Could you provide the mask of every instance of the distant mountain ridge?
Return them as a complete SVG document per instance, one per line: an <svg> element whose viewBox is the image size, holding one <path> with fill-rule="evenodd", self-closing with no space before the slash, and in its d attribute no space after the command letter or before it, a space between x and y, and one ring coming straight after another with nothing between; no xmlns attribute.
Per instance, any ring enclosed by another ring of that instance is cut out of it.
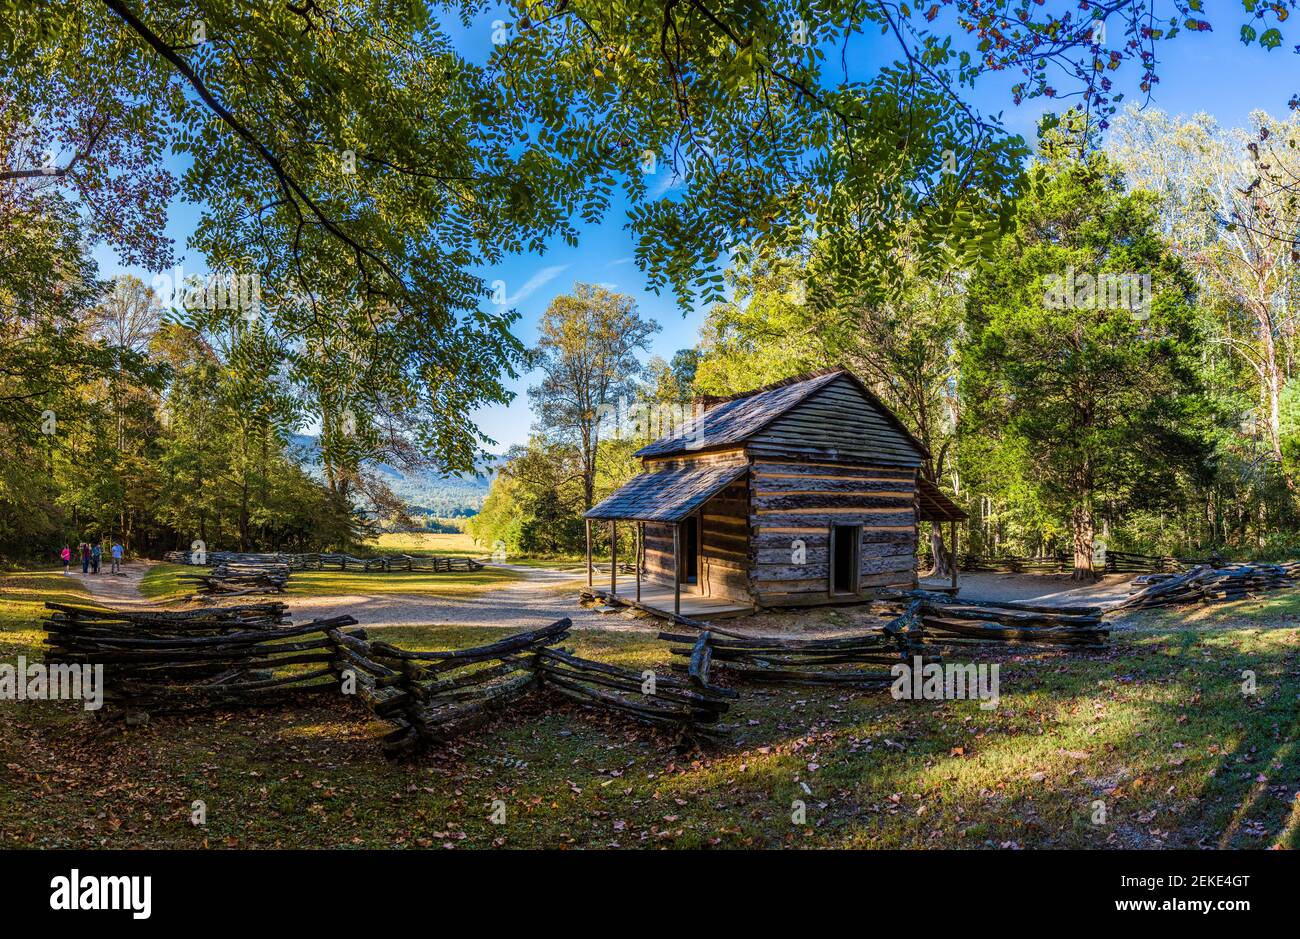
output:
<svg viewBox="0 0 1300 939"><path fill-rule="evenodd" d="M473 515L481 509L493 476L506 458L494 456L484 463L477 474L441 474L431 471L420 471L409 474L384 463L373 463L368 466L383 477L395 494L405 502L412 514L449 518ZM315 435L289 434L288 445L303 465L316 476L322 472L319 454L319 438Z"/></svg>

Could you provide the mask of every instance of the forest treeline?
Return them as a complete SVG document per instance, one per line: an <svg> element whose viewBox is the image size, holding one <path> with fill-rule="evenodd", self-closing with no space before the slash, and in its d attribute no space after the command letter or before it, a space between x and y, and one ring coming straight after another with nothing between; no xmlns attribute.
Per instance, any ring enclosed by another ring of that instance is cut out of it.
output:
<svg viewBox="0 0 1300 939"><path fill-rule="evenodd" d="M46 234L63 240L40 246L57 256L63 281L52 297L12 277L5 301L30 314L5 317L0 396L0 431L6 456L0 468L0 556L26 561L48 559L62 544L118 540L130 551L155 554L203 540L204 544L248 550L312 550L356 544L381 518L405 514L384 484L354 464L336 463L326 473L314 472L306 455L292 445L293 433L305 416L303 392L277 364L277 351L255 319L228 326L202 326L193 311L165 309L155 292L131 275L100 284L71 231L38 232L33 225L25 237Z"/></svg>
<svg viewBox="0 0 1300 939"><path fill-rule="evenodd" d="M704 4L571 0L542 18L526 3L508 3L497 20L475 3L274 4L237 0L6 4L0 35L0 555L37 558L60 541L115 536L144 551L201 539L218 548L343 547L401 507L375 468L471 473L494 447L473 422L477 410L510 401L509 381L537 364L538 435L501 475L477 523L482 539L530 551L573 550L583 508L632 472L635 440L594 429L620 399L655 401L670 416L696 393L740 391L802 369L842 362L872 383L933 451L930 473L972 511L967 545L998 550L1073 550L1082 565L1095 537L1136 549L1283 550L1295 515L1295 123L1259 116L1245 130L1144 115L1115 120L1130 72L1141 90L1156 88L1163 44L1224 28L1260 55L1292 45L1281 18L1248 1L1209 13L1176 1L1021 5L1014 19L992 15L983 0L932 5L769 2L716 10ZM644 360L652 330L626 298L581 288L553 304L539 348L525 349L497 272L508 259L566 244L622 224L648 288L711 314L701 343L664 363ZM1050 128L1039 150L973 103L977 81L1014 73L1013 102L1071 96L1108 139ZM195 208L183 250L217 279L194 283L180 272L168 216L183 202ZM318 436L321 457L307 468L289 443L292 432ZM108 256L141 279L105 283L93 259Z"/></svg>
<svg viewBox="0 0 1300 939"><path fill-rule="evenodd" d="M637 471L632 452L667 427L607 420L635 400L648 415L689 407L698 396L732 394L815 369L845 365L870 384L927 447L933 458L924 470L970 514L961 539L966 550L990 554L1069 554L1084 574L1100 546L1152 554L1274 556L1298 551L1296 487L1300 480L1300 400L1294 296L1300 258L1284 238L1300 221L1287 181L1300 178L1300 121L1256 116L1249 130L1222 130L1206 117L1178 121L1153 109L1121 115L1104 146L1094 125L1076 111L1045 123L1007 232L981 263L908 273L893 296L819 306L810 302L808 284L825 246L817 240L774 260L737 266L729 272L732 299L711 308L698 345L666 361L644 357L653 324L643 323L628 299L583 286L548 309L539 350L545 381L530 391L540 419L528 445L511 454L469 530L482 542L525 553L576 553L583 549L582 511ZM1270 180L1240 156L1266 149ZM579 365L589 373L580 394L568 377Z"/></svg>

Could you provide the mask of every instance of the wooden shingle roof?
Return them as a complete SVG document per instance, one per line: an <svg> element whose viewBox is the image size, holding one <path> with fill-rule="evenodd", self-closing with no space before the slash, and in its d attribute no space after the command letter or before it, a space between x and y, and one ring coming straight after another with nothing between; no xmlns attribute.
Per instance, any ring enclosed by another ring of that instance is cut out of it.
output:
<svg viewBox="0 0 1300 939"><path fill-rule="evenodd" d="M681 453L699 452L740 445L828 385L842 377L848 379L862 394L870 406L923 457L928 455L925 448L867 386L847 369L833 368L819 372L795 377L776 384L724 399L670 434L638 450L635 455L639 457L663 457Z"/></svg>
<svg viewBox="0 0 1300 939"><path fill-rule="evenodd" d="M751 469L747 463L730 463L721 465L690 466L641 473L584 514L586 518L593 519L673 522L689 516L715 494L745 475Z"/></svg>

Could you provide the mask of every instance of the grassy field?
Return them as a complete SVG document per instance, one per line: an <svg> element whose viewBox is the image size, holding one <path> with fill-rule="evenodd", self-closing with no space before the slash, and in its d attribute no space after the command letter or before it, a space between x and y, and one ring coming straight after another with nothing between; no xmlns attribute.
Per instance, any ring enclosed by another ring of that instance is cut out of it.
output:
<svg viewBox="0 0 1300 939"><path fill-rule="evenodd" d="M461 597L482 592L502 583L518 579L521 575L508 570L487 569L475 572L412 572L370 573L330 571L296 571L291 574L286 596L314 596L415 594L433 597ZM180 565L161 563L152 566L144 575L140 588L145 596L160 602L165 602L192 595L195 585L179 582L179 576L192 568ZM252 597L253 601L274 599L273 595Z"/></svg>
<svg viewBox="0 0 1300 939"><path fill-rule="evenodd" d="M366 553L375 555L403 553L415 556L466 556L478 558L488 558L492 548L476 544L468 534L412 533L384 533L366 546ZM508 556L505 562L517 565L544 568L565 568L579 566L585 563L583 555L555 557Z"/></svg>
<svg viewBox="0 0 1300 939"><path fill-rule="evenodd" d="M475 544L471 536L465 533L447 533L413 532L409 533L383 533L362 548L359 556L370 556L400 554L415 556L445 556L482 558L491 551Z"/></svg>
<svg viewBox="0 0 1300 939"><path fill-rule="evenodd" d="M581 557L560 557L556 558L522 557L508 557L506 562L514 565L537 568L566 570L567 569L578 569L585 570L585 559Z"/></svg>
<svg viewBox="0 0 1300 939"><path fill-rule="evenodd" d="M39 621L45 614L44 602L85 603L89 594L76 577L62 575L61 570L5 574L0 574L0 661L10 661L17 654L31 655L38 650L45 633L39 627ZM7 702L0 702L1 707Z"/></svg>
<svg viewBox="0 0 1300 939"><path fill-rule="evenodd" d="M815 688L747 689L728 717L732 741L708 753L676 754L667 739L625 721L542 700L412 764L387 765L378 753L383 726L352 703L152 721L139 729L106 731L72 703L0 703L0 845L47 847L604 847L793 846L826 847L1300 847L1300 709L1300 593L1200 610L1147 612L1131 618L1106 653L1038 653L1001 655L1001 705L992 712L973 702L895 702L885 693L847 693ZM0 639L6 656L37 653L41 633L34 627L44 590L67 591L57 575L5 579L0 586ZM582 631L567 642L581 654L635 668L665 668L671 656L651 634ZM387 629L384 639L414 648L464 646L498 638L500 629ZM206 803L206 826L189 824L194 799ZM489 822L495 799L506 805L506 825ZM1254 672L1258 694L1242 695L1243 671ZM806 825L792 822L796 800L806 806Z"/></svg>
<svg viewBox="0 0 1300 939"><path fill-rule="evenodd" d="M483 592L497 585L519 579L522 575L512 571L499 569L484 569L479 571L434 573L417 571L411 572L371 573L328 571L295 571L290 578L287 590L289 596L371 595L416 594L432 597L461 597Z"/></svg>
<svg viewBox="0 0 1300 939"><path fill-rule="evenodd" d="M195 573L199 570L191 566L165 563L159 563L150 567L145 573L140 584L140 591L145 597L162 602L178 599L195 593L196 584L191 583L183 583L178 580L181 575L187 573Z"/></svg>

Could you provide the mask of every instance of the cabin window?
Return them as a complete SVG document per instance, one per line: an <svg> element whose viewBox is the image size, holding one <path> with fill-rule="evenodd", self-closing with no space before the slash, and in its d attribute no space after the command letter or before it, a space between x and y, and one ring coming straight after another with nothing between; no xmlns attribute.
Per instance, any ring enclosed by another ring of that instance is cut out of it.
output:
<svg viewBox="0 0 1300 939"><path fill-rule="evenodd" d="M681 548L679 577L682 583L697 584L697 579L699 548L699 525L697 516L691 516L681 522Z"/></svg>
<svg viewBox="0 0 1300 939"><path fill-rule="evenodd" d="M835 594L849 594L857 592L860 548L860 526L834 525L831 531L831 548L830 593Z"/></svg>

